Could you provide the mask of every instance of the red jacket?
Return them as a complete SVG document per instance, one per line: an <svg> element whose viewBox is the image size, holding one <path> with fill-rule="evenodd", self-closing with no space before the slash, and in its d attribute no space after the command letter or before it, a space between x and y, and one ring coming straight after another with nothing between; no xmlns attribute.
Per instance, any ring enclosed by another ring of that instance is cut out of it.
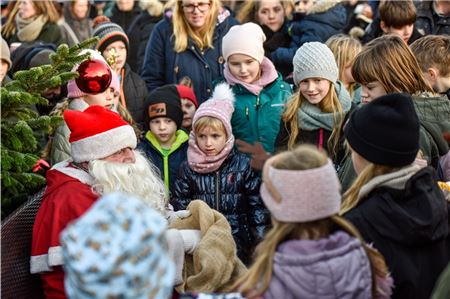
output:
<svg viewBox="0 0 450 299"><path fill-rule="evenodd" d="M87 173L62 162L47 172L47 188L33 226L32 244L30 264L30 269L31 273L40 273L43 283L43 288L46 298L66 298L64 291L64 273L61 265L63 264L62 249L59 240L60 233L70 222L80 217L97 199L98 195L93 193L89 184L92 179Z"/></svg>

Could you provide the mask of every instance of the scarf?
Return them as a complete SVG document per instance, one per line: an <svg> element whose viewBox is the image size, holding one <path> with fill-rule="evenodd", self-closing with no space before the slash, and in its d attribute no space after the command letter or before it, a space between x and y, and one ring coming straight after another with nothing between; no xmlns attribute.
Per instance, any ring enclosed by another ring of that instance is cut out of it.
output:
<svg viewBox="0 0 450 299"><path fill-rule="evenodd" d="M40 15L34 18L27 19L27 20L23 19L17 14L15 19L17 30L17 35L18 39L22 42L31 42L35 41L38 37L47 21L47 17Z"/></svg>
<svg viewBox="0 0 450 299"><path fill-rule="evenodd" d="M298 111L298 119L299 127L303 130L309 131L316 130L322 128L332 132L333 129L345 115L350 109L352 100L347 90L341 86L343 85L338 81L335 85L336 92L337 94L343 110L343 113L336 113L332 112L328 113L321 111L317 105L310 104L308 101L304 101L304 102Z"/></svg>
<svg viewBox="0 0 450 299"><path fill-rule="evenodd" d="M228 67L228 63L225 63L224 70L224 76L228 84L233 85L239 84L246 88L249 91L255 95L258 96L261 91L266 86L274 81L278 78L278 74L272 62L266 57L264 57L260 65L261 77L253 83L246 83L238 79L233 75L231 73Z"/></svg>
<svg viewBox="0 0 450 299"><path fill-rule="evenodd" d="M197 146L195 134L192 130L189 137L188 149L187 152L187 156L189 167L194 171L202 174L214 172L220 168L224 161L228 156L233 148L234 142L234 136L232 135L227 141L224 147L220 153L214 156L208 156Z"/></svg>

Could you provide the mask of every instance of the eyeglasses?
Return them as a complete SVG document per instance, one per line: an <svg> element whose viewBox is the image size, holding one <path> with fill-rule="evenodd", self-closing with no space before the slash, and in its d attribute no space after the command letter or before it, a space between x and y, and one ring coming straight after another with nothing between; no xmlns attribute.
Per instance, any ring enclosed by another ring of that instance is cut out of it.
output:
<svg viewBox="0 0 450 299"><path fill-rule="evenodd" d="M200 11L198 12L203 12L207 11L210 7L210 2L202 2L195 5L193 4L182 5L183 10L188 13L194 13L194 12L196 8Z"/></svg>

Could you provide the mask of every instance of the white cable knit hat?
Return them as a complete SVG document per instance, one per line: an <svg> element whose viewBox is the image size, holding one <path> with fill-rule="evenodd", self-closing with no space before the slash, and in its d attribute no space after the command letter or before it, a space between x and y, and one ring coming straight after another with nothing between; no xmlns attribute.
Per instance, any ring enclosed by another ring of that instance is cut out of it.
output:
<svg viewBox="0 0 450 299"><path fill-rule="evenodd" d="M263 44L266 39L266 37L260 26L254 23L249 22L241 25L236 25L231 28L223 38L222 43L222 52L226 62L230 56L234 54L243 54L252 57L261 63L264 57L264 51Z"/></svg>
<svg viewBox="0 0 450 299"><path fill-rule="evenodd" d="M293 59L293 71L294 83L298 86L301 81L308 78L314 78L314 77L326 79L334 83L338 80L338 75L339 73L335 58L331 50L325 44L318 42L310 42L302 45L297 51Z"/></svg>

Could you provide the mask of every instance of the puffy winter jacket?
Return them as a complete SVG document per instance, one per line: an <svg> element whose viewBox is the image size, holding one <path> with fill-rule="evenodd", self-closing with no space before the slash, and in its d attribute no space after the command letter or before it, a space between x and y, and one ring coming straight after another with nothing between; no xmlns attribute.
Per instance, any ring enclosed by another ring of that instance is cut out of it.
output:
<svg viewBox="0 0 450 299"><path fill-rule="evenodd" d="M259 195L259 190L261 181L257 173L252 170L249 159L245 154L240 153L234 149L225 160L222 165L217 171L204 174L200 174L192 170L186 161L181 165L179 176L175 183L174 190L171 203L176 210L186 209L191 200L200 199L204 201L212 208L222 213L227 219L231 226L233 236L237 246L239 258L248 265L253 248L259 240L263 237L265 229L269 222L269 213L265 207Z"/></svg>
<svg viewBox="0 0 450 299"><path fill-rule="evenodd" d="M195 93L199 104L203 103L206 100L212 95L212 82L217 79L223 76L222 38L228 31L230 27L237 24L236 20L230 16L225 16L230 13L226 11L219 16L220 21L216 25L213 40L213 48L205 49L203 54L190 38L187 49L180 53L176 53L174 49L173 29L172 20L168 17L166 17L156 25L152 32L146 48L141 74L146 83L149 92L158 87L168 84L177 84L181 78L187 76L192 80Z"/></svg>

